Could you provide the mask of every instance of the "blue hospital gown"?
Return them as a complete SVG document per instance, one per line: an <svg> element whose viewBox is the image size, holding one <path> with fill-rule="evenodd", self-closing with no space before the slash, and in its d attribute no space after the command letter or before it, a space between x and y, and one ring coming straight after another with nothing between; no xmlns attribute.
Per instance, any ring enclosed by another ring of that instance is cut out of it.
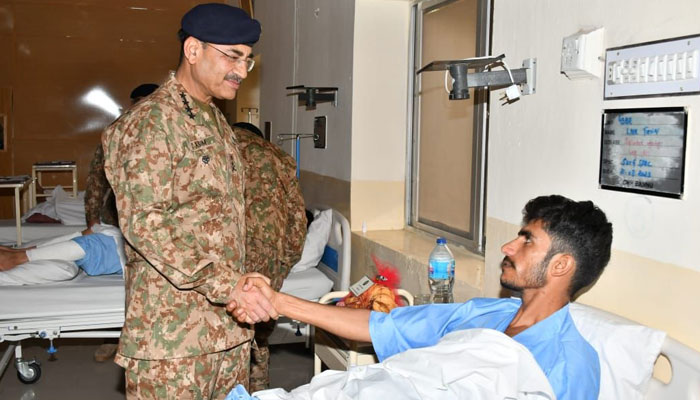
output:
<svg viewBox="0 0 700 400"><path fill-rule="evenodd" d="M370 334L375 351L381 361L393 355L409 349L431 346L437 343L440 338L453 331L474 328L489 328L504 332L514 317L521 304L520 299L506 299L476 298L465 303L424 305L420 306L395 308L390 314L372 312L370 318ZM598 355L591 345L581 336L574 324L567 305L552 315L514 336L513 339L525 346L530 351L548 379L558 399L563 400L571 399L582 400L596 399L599 393L600 369Z"/></svg>
<svg viewBox="0 0 700 400"><path fill-rule="evenodd" d="M116 243L114 238L108 235L97 233L85 235L71 239L79 245L84 251L86 255L81 259L74 262L89 275L104 275L109 274L122 273L122 268Z"/></svg>

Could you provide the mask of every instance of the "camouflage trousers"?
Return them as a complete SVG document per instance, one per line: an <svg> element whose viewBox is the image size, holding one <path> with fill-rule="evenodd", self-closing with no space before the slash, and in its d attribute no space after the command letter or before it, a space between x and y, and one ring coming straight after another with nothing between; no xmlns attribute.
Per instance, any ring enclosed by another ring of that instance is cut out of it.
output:
<svg viewBox="0 0 700 400"><path fill-rule="evenodd" d="M274 329L276 321L272 319L266 323L259 323L255 325L255 339L251 347L250 370L250 381L249 385L251 394L256 391L268 389L270 384L269 373L269 365L270 355L268 339Z"/></svg>
<svg viewBox="0 0 700 400"><path fill-rule="evenodd" d="M183 358L163 360L144 360L129 358L118 355L117 362L125 368L126 386L126 399L224 399L238 382L247 388L249 379L249 370L251 342L246 342L229 350L215 353Z"/></svg>

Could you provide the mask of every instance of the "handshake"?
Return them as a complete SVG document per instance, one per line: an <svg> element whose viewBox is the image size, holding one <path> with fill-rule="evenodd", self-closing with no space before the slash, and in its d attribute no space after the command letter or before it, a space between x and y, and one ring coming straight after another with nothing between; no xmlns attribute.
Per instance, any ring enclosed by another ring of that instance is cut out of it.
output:
<svg viewBox="0 0 700 400"><path fill-rule="evenodd" d="M235 288L233 298L226 306L227 311L237 320L242 323L254 324L263 321L267 321L278 318L280 314L278 310L279 305L278 300L279 293L273 290L270 284L270 279L259 273L249 273L242 276Z"/></svg>
<svg viewBox="0 0 700 400"><path fill-rule="evenodd" d="M357 309L320 304L275 291L270 286L270 279L258 273L249 273L242 276L234 289L233 299L226 306L227 311L240 322L252 324L278 318L281 314L291 319L307 323L347 339L365 342L371 342L369 330L370 309Z"/></svg>

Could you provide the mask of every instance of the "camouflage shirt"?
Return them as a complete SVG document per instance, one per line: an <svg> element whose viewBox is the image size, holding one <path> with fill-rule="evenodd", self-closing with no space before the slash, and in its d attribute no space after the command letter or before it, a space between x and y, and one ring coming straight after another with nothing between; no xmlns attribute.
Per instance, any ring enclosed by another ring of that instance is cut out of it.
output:
<svg viewBox="0 0 700 400"><path fill-rule="evenodd" d="M124 364L123 356L141 359L165 359L194 356L228 349L251 339L253 331L246 325L238 325L222 305L232 298L233 289L243 271L245 223L243 194L244 186L244 171L231 129L218 109L212 105L214 113L203 112L174 76L148 98L138 103L105 130L102 140L105 153L105 170L116 196L120 226L131 248L127 250L128 263L125 270L126 292L126 318L120 341L117 361Z"/></svg>
<svg viewBox="0 0 700 400"><path fill-rule="evenodd" d="M234 128L234 133L245 169L246 183L244 196L246 204L246 258L245 263L247 272L258 272L271 278L272 287L279 290L291 267L300 259L306 235L306 219L304 202L295 172L295 161L277 146L242 128Z"/></svg>
<svg viewBox="0 0 700 400"><path fill-rule="evenodd" d="M100 221L108 225L118 226L118 218L115 200L113 192L105 174L104 167L104 154L101 142L97 147L89 170L85 195L85 203L86 223L89 227L91 221Z"/></svg>

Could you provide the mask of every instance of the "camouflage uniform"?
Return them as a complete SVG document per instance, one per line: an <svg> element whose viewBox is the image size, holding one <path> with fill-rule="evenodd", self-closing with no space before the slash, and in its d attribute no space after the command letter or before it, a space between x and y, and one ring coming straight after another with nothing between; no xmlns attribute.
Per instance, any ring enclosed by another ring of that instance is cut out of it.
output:
<svg viewBox="0 0 700 400"><path fill-rule="evenodd" d="M271 278L271 285L275 290L279 290L291 267L300 259L306 234L306 219L304 203L298 181L295 176L295 161L277 146L244 129L234 127L234 136L244 164L246 179L245 196L246 208L246 256L245 263L247 272L258 272ZM250 387L252 391L265 389L269 384L268 366L269 360L269 351L266 340L274 327L274 322L257 324L251 360L251 376Z"/></svg>
<svg viewBox="0 0 700 400"><path fill-rule="evenodd" d="M250 341L254 333L248 325L238 325L222 306L232 298L234 287L243 272L245 222L243 192L243 169L232 131L220 111L211 104L211 113L201 108L172 74L170 79L149 97L133 106L104 132L105 170L116 196L121 230L131 247L127 247L126 286L126 317L115 362L136 374L135 362L142 361L140 369L157 368L158 360L171 360L173 365L193 363L191 358L226 351L240 354L241 349L234 348ZM247 386L248 365L246 356L235 376L245 378L240 383ZM197 383L181 380L180 385Z"/></svg>
<svg viewBox="0 0 700 400"><path fill-rule="evenodd" d="M244 382L248 380L248 370L250 350L250 341L229 351L216 353L180 359L174 363L169 360L142 360L130 358L126 359L126 390L128 397L139 399L204 399L208 398L219 399L225 398L228 392L239 382ZM196 370L195 374L187 373Z"/></svg>
<svg viewBox="0 0 700 400"><path fill-rule="evenodd" d="M114 226L118 226L118 218L114 194L105 174L104 167L104 154L101 142L97 147L89 170L85 195L85 201L86 223L89 227L91 221L99 221Z"/></svg>

